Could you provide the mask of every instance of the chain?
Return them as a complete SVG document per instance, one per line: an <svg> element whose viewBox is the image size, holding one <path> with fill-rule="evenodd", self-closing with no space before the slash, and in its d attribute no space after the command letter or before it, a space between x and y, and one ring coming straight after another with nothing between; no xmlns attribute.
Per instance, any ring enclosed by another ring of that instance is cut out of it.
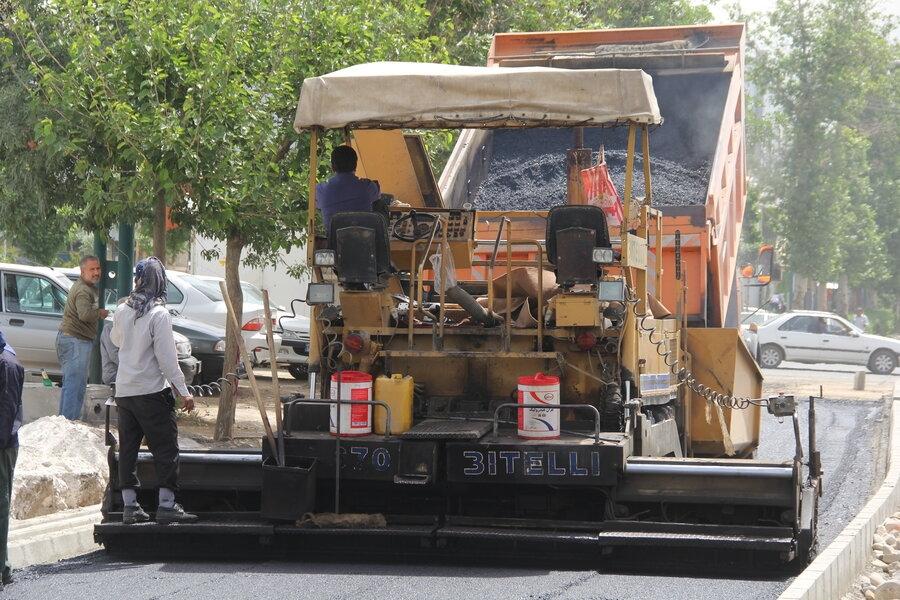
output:
<svg viewBox="0 0 900 600"><path fill-rule="evenodd" d="M657 354L662 357L671 374L676 375L679 381L679 385L686 385L691 391L707 400L717 404L724 408L743 410L753 406L768 406L768 398L752 398L719 393L697 381L694 375L684 367L678 368L678 361L677 354L671 350L663 348L668 341L664 338L657 341L653 339L654 329L646 326L644 321L651 316L647 314L640 315L637 311L638 298L631 287L626 287L627 295L624 302L631 305L631 309L640 330L649 333L649 341L655 346Z"/></svg>

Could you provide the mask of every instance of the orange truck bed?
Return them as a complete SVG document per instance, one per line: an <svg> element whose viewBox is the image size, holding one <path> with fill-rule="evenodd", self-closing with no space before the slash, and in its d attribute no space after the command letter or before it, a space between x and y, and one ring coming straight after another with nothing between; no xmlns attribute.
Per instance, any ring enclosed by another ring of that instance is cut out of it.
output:
<svg viewBox="0 0 900 600"><path fill-rule="evenodd" d="M719 327L737 325L739 296L736 281L736 263L746 196L743 70L744 24L499 34L494 37L486 64L508 67L525 66L549 66L563 68L641 68L652 76L664 123L650 134L651 158L677 163L682 160L702 165L706 196L689 204L654 205L663 212L663 302L674 310L678 287L674 278L675 233L680 231L687 290L686 308L691 325ZM479 185L489 177L495 146L495 131L467 130L461 136L438 183L444 205L453 208L476 202ZM489 230L476 230L477 238L491 238ZM523 176L516 185L528 185L527 176ZM548 208L560 200L548 197Z"/></svg>

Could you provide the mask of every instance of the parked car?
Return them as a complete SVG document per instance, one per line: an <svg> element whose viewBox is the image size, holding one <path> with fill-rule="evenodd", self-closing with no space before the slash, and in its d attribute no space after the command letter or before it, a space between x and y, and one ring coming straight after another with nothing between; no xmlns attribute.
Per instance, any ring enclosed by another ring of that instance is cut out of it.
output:
<svg viewBox="0 0 900 600"><path fill-rule="evenodd" d="M63 270L44 267L0 263L0 325L9 343L16 349L18 357L27 371L38 372L45 370L55 379L62 375L56 351L56 339L68 293L73 281ZM192 381L201 367L192 355L193 350L190 340L176 330L175 340L180 366L188 382ZM113 325L110 317L104 321L105 328ZM79 276L76 269L75 280Z"/></svg>
<svg viewBox="0 0 900 600"><path fill-rule="evenodd" d="M767 323L778 317L778 313L769 312L764 310L756 309L750 309L741 312L740 319L740 334L752 357L757 357L758 349L757 337L755 332L758 327Z"/></svg>
<svg viewBox="0 0 900 600"><path fill-rule="evenodd" d="M308 358L310 339L310 323L309 318L302 315L293 316L289 313L280 313L283 315L278 320L282 330L282 347L279 353L278 364L287 363L287 371L296 379L305 379L308 375Z"/></svg>
<svg viewBox="0 0 900 600"><path fill-rule="evenodd" d="M875 374L891 374L897 366L900 353L900 340L875 335L865 334L845 319L832 313L811 311L796 311L780 315L770 322L756 328L755 334L758 345L758 363L765 368L775 368L784 360L808 363L835 363L864 365Z"/></svg>
<svg viewBox="0 0 900 600"><path fill-rule="evenodd" d="M167 306L177 311L183 317L221 328L225 327L227 316L227 309L218 282L173 270L167 270L169 285L167 291ZM268 363L268 350L264 322L264 311L261 303L245 301L239 321L242 325L242 334L247 350L252 354L254 365ZM282 339L280 333L275 333L274 338L276 353L280 350Z"/></svg>
<svg viewBox="0 0 900 600"><path fill-rule="evenodd" d="M295 315L281 306L274 305L270 306L275 324L274 331L281 336L281 344L277 351L277 364L286 366L293 377L300 379L307 377L307 368L309 344L309 319L302 315ZM261 290L253 284L242 281L241 285L245 306L263 306L263 295ZM217 290L222 278L213 276L198 276L197 279L214 284ZM269 362L268 350L265 348L257 352L259 362ZM253 322L253 327L259 327L261 332L265 337L264 321Z"/></svg>

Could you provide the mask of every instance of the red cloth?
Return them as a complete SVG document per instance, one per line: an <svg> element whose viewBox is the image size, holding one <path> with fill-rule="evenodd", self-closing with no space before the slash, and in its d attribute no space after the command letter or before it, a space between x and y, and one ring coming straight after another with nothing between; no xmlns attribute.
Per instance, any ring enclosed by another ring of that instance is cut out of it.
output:
<svg viewBox="0 0 900 600"><path fill-rule="evenodd" d="M624 214L621 199L610 177L606 163L604 161L593 167L581 171L582 179L588 204L601 207L607 218L608 226L620 226L623 220Z"/></svg>

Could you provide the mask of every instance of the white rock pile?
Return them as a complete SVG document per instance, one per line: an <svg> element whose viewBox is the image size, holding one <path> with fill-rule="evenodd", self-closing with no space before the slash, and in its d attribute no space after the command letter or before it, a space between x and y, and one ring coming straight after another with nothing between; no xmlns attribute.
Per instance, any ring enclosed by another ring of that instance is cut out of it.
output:
<svg viewBox="0 0 900 600"><path fill-rule="evenodd" d="M68 420L60 416L47 416L21 427L19 434L20 447L14 474L11 516L16 519L26 519L61 511L100 503L108 480L108 470L103 432L80 422Z"/></svg>
<svg viewBox="0 0 900 600"><path fill-rule="evenodd" d="M859 577L859 591L866 600L900 600L900 513L899 511L877 528L872 547L874 556L868 567L868 572Z"/></svg>

